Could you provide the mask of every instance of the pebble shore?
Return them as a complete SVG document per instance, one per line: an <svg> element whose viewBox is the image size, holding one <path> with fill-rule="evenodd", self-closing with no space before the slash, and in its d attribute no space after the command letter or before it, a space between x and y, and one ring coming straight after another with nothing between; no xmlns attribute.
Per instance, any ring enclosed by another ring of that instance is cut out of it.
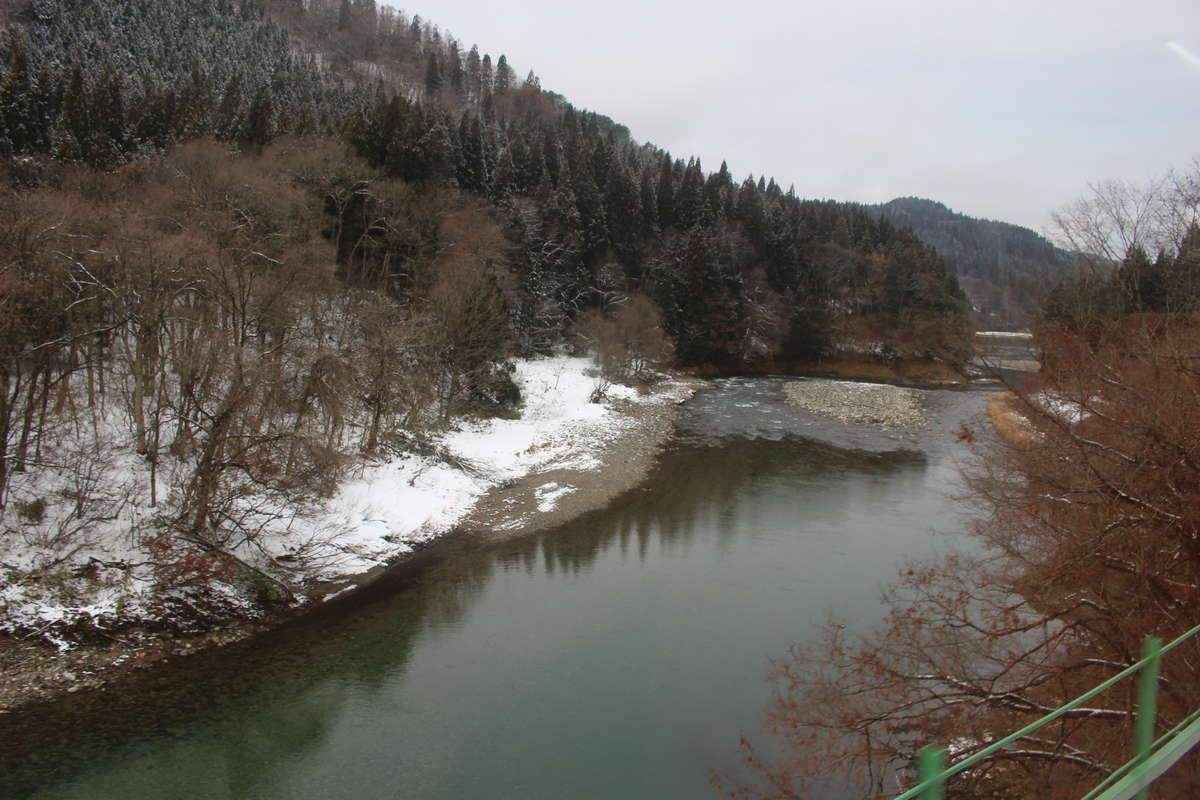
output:
<svg viewBox="0 0 1200 800"><path fill-rule="evenodd" d="M924 428L926 423L920 391L913 389L889 385L818 379L787 382L785 392L788 402L806 411L843 422L879 426L885 428Z"/></svg>

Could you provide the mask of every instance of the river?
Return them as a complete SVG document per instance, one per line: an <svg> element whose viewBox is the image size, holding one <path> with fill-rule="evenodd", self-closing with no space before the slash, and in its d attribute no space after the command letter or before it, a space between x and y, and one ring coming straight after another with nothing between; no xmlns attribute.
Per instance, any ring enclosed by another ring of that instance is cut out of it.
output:
<svg viewBox="0 0 1200 800"><path fill-rule="evenodd" d="M684 406L675 438L646 485L611 506L552 531L487 547L450 542L372 594L254 641L190 659L182 665L18 721L0 759L0 795L43 798L386 798L441 799L703 798L715 796L708 782L711 771L736 769L738 736L760 741L771 662L832 614L860 631L881 618L880 589L908 559L925 557L961 538L964 511L953 498L963 449L953 435L965 420L976 425L984 396L976 391L926 392L930 431L886 432L828 422L786 405L780 378L725 379Z"/></svg>

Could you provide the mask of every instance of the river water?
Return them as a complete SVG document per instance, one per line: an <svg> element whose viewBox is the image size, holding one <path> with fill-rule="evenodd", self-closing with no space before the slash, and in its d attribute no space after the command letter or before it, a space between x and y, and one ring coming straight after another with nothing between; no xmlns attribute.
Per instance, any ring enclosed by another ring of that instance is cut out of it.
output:
<svg viewBox="0 0 1200 800"><path fill-rule="evenodd" d="M676 438L646 485L611 506L551 532L489 547L462 546L350 612L327 613L245 645L202 656L136 684L71 702L20 729L0 757L0 796L47 798L386 798L441 799L702 798L716 796L708 781L713 770L736 770L738 736L760 741L771 663L832 615L860 630L880 619L879 590L907 560L926 556L962 537L964 509L953 499L961 450L952 434L978 417L984 395L972 392L927 392L930 431L893 433L832 423L785 405L781 379L726 379L684 406Z"/></svg>

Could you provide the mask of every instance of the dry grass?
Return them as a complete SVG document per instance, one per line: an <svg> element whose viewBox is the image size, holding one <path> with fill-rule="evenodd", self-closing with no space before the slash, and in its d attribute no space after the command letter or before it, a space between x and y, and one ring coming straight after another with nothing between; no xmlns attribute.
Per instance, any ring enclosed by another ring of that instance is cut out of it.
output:
<svg viewBox="0 0 1200 800"><path fill-rule="evenodd" d="M1027 417L1016 408L1013 402L1015 398L1011 392L999 392L994 395L996 399L987 406L986 412L996 432L1009 444L1020 446L1029 445L1034 441L1034 431Z"/></svg>

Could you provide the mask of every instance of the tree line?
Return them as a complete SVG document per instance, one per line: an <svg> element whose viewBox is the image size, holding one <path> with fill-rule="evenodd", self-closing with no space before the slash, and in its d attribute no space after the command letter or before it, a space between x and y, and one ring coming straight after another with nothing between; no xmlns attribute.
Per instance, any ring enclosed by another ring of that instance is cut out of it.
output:
<svg viewBox="0 0 1200 800"><path fill-rule="evenodd" d="M582 310L608 304L623 291L648 294L659 307L682 362L742 366L767 356L814 357L838 347L873 349L885 358L931 356L959 359L965 354L964 297L937 255L903 230L875 221L854 206L800 200L768 178L736 180L725 166L707 175L699 164L633 141L625 128L598 114L577 111L530 74L521 84L503 54L495 63L427 23L370 2L170 2L33 0L4 33L0 146L8 154L48 153L62 160L112 167L179 142L209 135L251 151L282 135L344 136L370 164L423 190L455 189L487 199L511 216L521 297L514 315L523 349L545 349ZM377 273L380 258L393 265L409 244L372 238L349 257L360 277Z"/></svg>

